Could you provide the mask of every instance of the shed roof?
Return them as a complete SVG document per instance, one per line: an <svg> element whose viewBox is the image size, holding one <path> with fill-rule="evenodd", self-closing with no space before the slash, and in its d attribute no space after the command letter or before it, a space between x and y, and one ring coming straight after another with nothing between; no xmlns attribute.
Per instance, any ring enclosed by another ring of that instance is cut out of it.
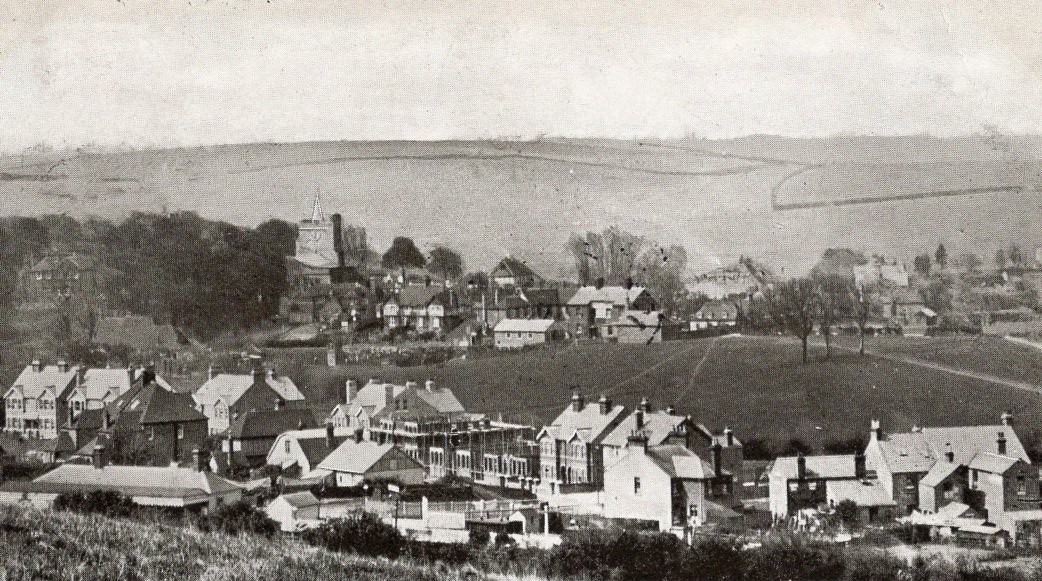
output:
<svg viewBox="0 0 1042 581"><path fill-rule="evenodd" d="M494 327L494 332L498 333L505 332L523 332L546 333L555 325L556 321L552 319L503 319Z"/></svg>

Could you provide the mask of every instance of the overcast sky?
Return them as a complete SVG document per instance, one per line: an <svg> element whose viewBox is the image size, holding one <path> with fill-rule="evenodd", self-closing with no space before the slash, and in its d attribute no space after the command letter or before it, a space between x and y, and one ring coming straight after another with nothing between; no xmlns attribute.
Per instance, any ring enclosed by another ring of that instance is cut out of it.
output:
<svg viewBox="0 0 1042 581"><path fill-rule="evenodd" d="M0 11L0 151L13 151L42 141L55 146L162 146L274 141L570 136L636 137L728 137L762 133L794 136L927 133L945 135L985 132L1042 133L1042 21L1039 2L790 2L656 1L644 2L330 2L321 10L287 2L168 2L158 11L151 2L66 0L52 4L2 1Z"/></svg>

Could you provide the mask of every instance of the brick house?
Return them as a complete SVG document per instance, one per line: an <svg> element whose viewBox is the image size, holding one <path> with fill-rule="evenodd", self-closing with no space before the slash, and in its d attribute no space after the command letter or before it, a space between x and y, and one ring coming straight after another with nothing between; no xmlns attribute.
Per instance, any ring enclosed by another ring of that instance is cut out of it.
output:
<svg viewBox="0 0 1042 581"><path fill-rule="evenodd" d="M625 418L625 406L613 406L611 401L603 397L594 405L587 405L582 395L575 392L569 406L564 409L551 424L542 428L535 438L540 450L540 472L541 486L552 493L583 489L598 490L604 486L604 456L602 442Z"/></svg>
<svg viewBox="0 0 1042 581"><path fill-rule="evenodd" d="M29 308L52 305L56 299L65 298L79 295L96 296L102 287L102 272L96 260L88 256L72 253L63 253L55 252L48 255L20 273L20 292L24 307Z"/></svg>
<svg viewBox="0 0 1042 581"><path fill-rule="evenodd" d="M446 331L446 318L451 306L449 292L443 287L435 285L407 285L385 302L382 307L382 314L385 328L390 329L404 327L417 332L438 331Z"/></svg>
<svg viewBox="0 0 1042 581"><path fill-rule="evenodd" d="M310 410L306 408L279 408L273 409L259 409L246 411L233 420L221 443L221 451L228 460L228 466L253 468L264 465L271 449L280 434L293 430L301 430L317 428L317 424Z"/></svg>
<svg viewBox="0 0 1042 581"><path fill-rule="evenodd" d="M616 319L625 311L632 310L649 312L655 310L655 300L645 287L635 286L629 288L618 286L582 286L566 302L566 310L568 329L572 336L580 338L598 337L598 325Z"/></svg>
<svg viewBox="0 0 1042 581"><path fill-rule="evenodd" d="M210 378L192 395L198 410L208 418L210 434L214 435L222 433L228 429L236 415L252 410L275 409L280 406L293 407L303 406L304 397L291 379L285 376L279 376L272 370L257 369L250 374L219 374Z"/></svg>

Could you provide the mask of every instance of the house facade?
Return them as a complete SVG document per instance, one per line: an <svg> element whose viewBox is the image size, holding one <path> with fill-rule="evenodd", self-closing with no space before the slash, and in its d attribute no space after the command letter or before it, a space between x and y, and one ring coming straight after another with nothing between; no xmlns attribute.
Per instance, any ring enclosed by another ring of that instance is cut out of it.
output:
<svg viewBox="0 0 1042 581"><path fill-rule="evenodd" d="M304 397L291 379L285 376L279 376L272 370L257 369L250 374L218 374L207 380L192 396L198 409L208 420L209 431L212 436L225 432L237 415L252 410L275 409L281 406L298 406L303 404Z"/></svg>
<svg viewBox="0 0 1042 581"><path fill-rule="evenodd" d="M80 295L97 296L103 284L101 270L93 258L78 254L53 252L20 273L20 293L22 301L22 308L36 308L52 306L58 300Z"/></svg>
<svg viewBox="0 0 1042 581"><path fill-rule="evenodd" d="M543 285L543 279L537 274L524 262L512 256L507 256L496 265L489 273L489 278L497 287L510 287L529 288Z"/></svg>
<svg viewBox="0 0 1042 581"><path fill-rule="evenodd" d="M739 306L737 301L729 300L709 300L695 314L690 324L691 330L701 330L711 328L733 328L737 326L739 313Z"/></svg>
<svg viewBox="0 0 1042 581"><path fill-rule="evenodd" d="M634 286L629 288L618 286L582 286L567 300L566 309L568 330L572 336L580 338L598 337L599 325L618 318L625 311L631 310L642 311L654 311L656 301L644 287Z"/></svg>
<svg viewBox="0 0 1042 581"><path fill-rule="evenodd" d="M323 460L345 441L354 436L354 431L342 428L335 428L328 423L322 428L286 431L277 436L266 457L265 464L279 467L286 473L296 475L302 478L311 478L319 463Z"/></svg>
<svg viewBox="0 0 1042 581"><path fill-rule="evenodd" d="M659 343L664 340L664 329L674 326L660 311L624 310L613 319L601 322L597 326L599 335L602 339L622 343L644 344Z"/></svg>
<svg viewBox="0 0 1042 581"><path fill-rule="evenodd" d="M564 340L567 335L563 325L552 319L503 319L495 326L493 333L495 346L500 349L510 349Z"/></svg>
<svg viewBox="0 0 1042 581"><path fill-rule="evenodd" d="M417 332L442 331L446 325L445 319L450 305L447 290L441 286L427 285L407 285L385 302L382 308L382 316L385 328L391 329L398 328L407 328Z"/></svg>
<svg viewBox="0 0 1042 581"><path fill-rule="evenodd" d="M420 462L406 454L398 447L390 443L381 444L376 442L364 440L359 432L356 437L347 439L335 450L319 463L317 469L321 473L328 474L331 482L337 487L352 487L361 485L364 481L383 480L392 480L405 485L421 484L426 476L426 471Z"/></svg>
<svg viewBox="0 0 1042 581"><path fill-rule="evenodd" d="M86 408L86 401L80 392L74 391L82 378L77 367L72 367L62 360L54 365L45 365L39 360L34 360L29 366L25 367L4 395L5 425L4 430L5 434L20 435L25 438L48 439L57 438L62 427L66 425L68 419Z"/></svg>
<svg viewBox="0 0 1042 581"><path fill-rule="evenodd" d="M281 434L293 430L315 429L317 424L310 410L302 408L286 408L251 410L243 413L233 421L221 441L221 452L225 454L229 466L238 467L255 468L265 464L274 443Z"/></svg>
<svg viewBox="0 0 1042 581"><path fill-rule="evenodd" d="M575 392L569 406L549 425L542 428L535 439L539 447L540 461L540 487L550 493L584 490L600 490L604 484L604 456L602 442L625 418L625 407L613 405L611 401L603 397L594 405L587 405L582 395Z"/></svg>

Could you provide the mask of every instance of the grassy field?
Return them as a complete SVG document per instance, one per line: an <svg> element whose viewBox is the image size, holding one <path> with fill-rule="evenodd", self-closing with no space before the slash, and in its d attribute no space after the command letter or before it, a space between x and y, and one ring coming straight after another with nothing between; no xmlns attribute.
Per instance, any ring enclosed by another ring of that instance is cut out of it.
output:
<svg viewBox="0 0 1042 581"><path fill-rule="evenodd" d="M881 418L885 429L907 431L912 425L943 425L995 423L1003 410L1012 410L1018 418L1017 432L1028 447L1039 447L1040 432L1034 419L1042 416L1042 396L978 379L942 373L901 362L839 350L831 362L798 363L798 345L783 337L725 337L644 346L599 344L576 346L553 352L531 352L424 367L363 366L315 367L294 373L309 398L316 398L316 409L331 409L346 377L357 377L363 382L374 376L390 381L434 379L439 385L452 388L467 409L522 417L537 424L552 419L567 403L573 386L595 398L602 392L631 408L646 395L657 409L670 404L717 430L729 424L740 437L763 439L778 447L796 437L821 450L827 442L867 435L870 419ZM924 357L929 355L968 369L998 374L1003 369L999 355L1021 362L1009 372L1009 378L1030 380L1032 366L1042 365L1042 353L997 340L980 340L982 355L959 359L974 348L955 338L947 349L939 341L927 347L905 339L886 343L871 340L870 347Z"/></svg>
<svg viewBox="0 0 1042 581"><path fill-rule="evenodd" d="M311 548L285 538L265 540L250 536L236 537L201 532L185 528L55 512L25 511L20 507L0 507L0 565L7 581L36 581L48 579L103 580L194 580L251 581L259 579L298 580L360 580L413 579L431 581L458 579L461 573L445 568L421 567L404 562L368 559Z"/></svg>

